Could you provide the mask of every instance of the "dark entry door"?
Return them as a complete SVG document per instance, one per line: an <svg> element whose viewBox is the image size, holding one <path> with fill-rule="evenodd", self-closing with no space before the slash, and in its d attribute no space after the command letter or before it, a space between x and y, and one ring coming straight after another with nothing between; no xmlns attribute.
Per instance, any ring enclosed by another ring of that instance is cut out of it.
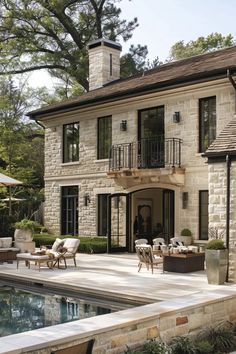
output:
<svg viewBox="0 0 236 354"><path fill-rule="evenodd" d="M66 187L62 187L61 194L61 231L62 235L78 235L78 186L68 186Z"/></svg>
<svg viewBox="0 0 236 354"><path fill-rule="evenodd" d="M171 237L174 237L174 191L170 190L164 190L163 193L163 227L166 240L166 242L169 242Z"/></svg>
<svg viewBox="0 0 236 354"><path fill-rule="evenodd" d="M108 253L117 252L124 252L129 250L129 234L130 206L130 199L129 195L120 193L121 194L116 194L108 196L108 212L109 210L108 217Z"/></svg>

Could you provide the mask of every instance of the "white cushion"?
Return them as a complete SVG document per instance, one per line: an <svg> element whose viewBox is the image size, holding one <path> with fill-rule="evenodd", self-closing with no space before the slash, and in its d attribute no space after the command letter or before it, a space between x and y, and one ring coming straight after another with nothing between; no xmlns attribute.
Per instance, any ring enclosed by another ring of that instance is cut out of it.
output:
<svg viewBox="0 0 236 354"><path fill-rule="evenodd" d="M78 247L80 243L80 240L79 239L67 238L68 239L64 239L64 243L63 247L67 248L68 252L70 252L75 253L76 252Z"/></svg>
<svg viewBox="0 0 236 354"><path fill-rule="evenodd" d="M12 246L12 238L10 237L3 237L5 238L1 238L1 245L2 243L1 247L4 248L8 248Z"/></svg>
<svg viewBox="0 0 236 354"><path fill-rule="evenodd" d="M64 241L64 240L57 238L54 242L52 246L52 251L55 252L56 252L59 247L59 246L63 245Z"/></svg>

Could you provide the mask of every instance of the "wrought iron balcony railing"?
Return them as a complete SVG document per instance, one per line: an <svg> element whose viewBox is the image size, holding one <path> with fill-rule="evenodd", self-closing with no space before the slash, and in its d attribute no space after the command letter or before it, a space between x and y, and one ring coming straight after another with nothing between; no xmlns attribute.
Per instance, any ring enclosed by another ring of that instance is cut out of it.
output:
<svg viewBox="0 0 236 354"><path fill-rule="evenodd" d="M142 139L139 141L128 143L121 144L117 144L112 146L110 151L109 168L110 171L118 171L122 169L128 169L135 168L144 169L153 168L176 167L180 167L181 163L181 139L175 138L171 138L165 139L161 136L162 137L158 137L150 139Z"/></svg>

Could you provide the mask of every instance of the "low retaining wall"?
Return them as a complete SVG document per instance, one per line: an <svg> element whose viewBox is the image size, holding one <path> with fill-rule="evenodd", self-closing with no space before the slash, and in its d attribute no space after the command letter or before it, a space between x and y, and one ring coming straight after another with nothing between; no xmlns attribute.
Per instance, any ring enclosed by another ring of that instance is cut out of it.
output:
<svg viewBox="0 0 236 354"><path fill-rule="evenodd" d="M135 348L148 340L157 338L166 341L170 340L174 336L190 334L223 321L232 321L236 320L236 290L235 286L223 287L219 286L219 290L215 291L195 294L188 297L176 298L170 301L165 301L129 309L114 313L86 319L14 335L1 338L1 342L0 353L11 354L27 353L34 354L49 354L53 351L78 344L93 338L95 339L93 354L116 354L123 353L127 348L127 344L131 348Z"/></svg>

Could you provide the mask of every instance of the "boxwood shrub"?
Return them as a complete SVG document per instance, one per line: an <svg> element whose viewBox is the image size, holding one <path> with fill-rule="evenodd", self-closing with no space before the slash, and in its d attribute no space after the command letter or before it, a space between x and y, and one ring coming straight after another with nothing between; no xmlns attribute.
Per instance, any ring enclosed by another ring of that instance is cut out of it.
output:
<svg viewBox="0 0 236 354"><path fill-rule="evenodd" d="M84 253L106 253L107 251L107 239L104 237L85 237L79 236L80 241L79 252ZM45 233L41 234L35 234L33 235L33 239L35 242L37 247L44 245L48 247L52 246L52 245L57 237L62 239L67 238L77 238L76 236L66 235L57 236L49 234L43 234Z"/></svg>

